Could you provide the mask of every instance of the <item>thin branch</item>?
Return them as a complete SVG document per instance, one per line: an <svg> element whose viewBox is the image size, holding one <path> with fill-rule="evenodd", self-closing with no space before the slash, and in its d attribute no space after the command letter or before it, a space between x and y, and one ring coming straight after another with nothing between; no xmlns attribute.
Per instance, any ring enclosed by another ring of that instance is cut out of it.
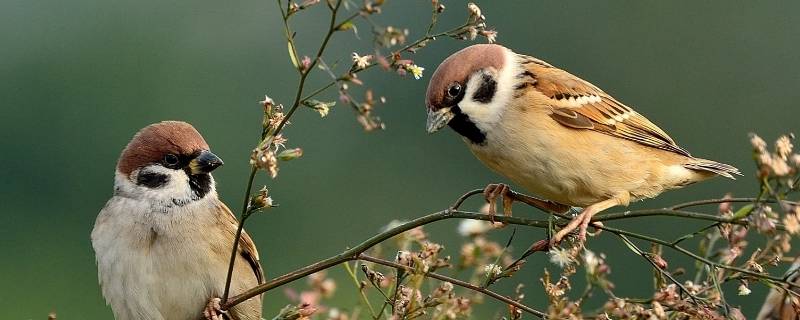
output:
<svg viewBox="0 0 800 320"><path fill-rule="evenodd" d="M645 252L639 248L631 241L627 237L623 235L617 235L632 251L641 257L648 261L648 263L652 265L652 267L662 275L666 277L691 298L694 303L699 305L701 300L697 297L684 286L681 282L674 278L672 274L664 270Z"/></svg>
<svg viewBox="0 0 800 320"><path fill-rule="evenodd" d="M451 283L451 284L463 287L481 293L505 303L512 305L524 311L541 318L546 318L546 315L542 312L522 304L512 299L499 294L487 289L473 285L467 282L456 279L439 274L430 272L426 273L423 273L424 276ZM394 268L401 268L411 273L416 272L413 268L386 260L361 254L358 259L375 263Z"/></svg>
<svg viewBox="0 0 800 320"><path fill-rule="evenodd" d="M372 237L358 245L339 254L320 261L278 277L248 290L230 299L224 304L223 309L227 309L255 296L322 270L330 268L344 262L358 259L358 256L378 244L404 232L420 226L447 219L470 219L488 221L494 221L517 225L530 226L545 229L549 226L547 221L527 219L518 217L496 216L486 214L449 210L449 209L427 215L402 224L398 226L380 233Z"/></svg>
<svg viewBox="0 0 800 320"><path fill-rule="evenodd" d="M761 279L777 285L785 285L794 288L800 288L800 286L786 281L779 277L772 276L767 274L763 274L744 269L715 262L700 256L684 248L664 240L624 230L603 226L601 229L615 234L628 236L637 238L669 247L702 263L718 268L739 272L755 278Z"/></svg>
<svg viewBox="0 0 800 320"><path fill-rule="evenodd" d="M463 203L465 201L469 198L475 195L482 194L484 190L482 189L474 189L464 194L457 199L450 207L450 209L454 210L458 210Z"/></svg>
<svg viewBox="0 0 800 320"><path fill-rule="evenodd" d="M739 219L737 220L727 217L696 212L679 210L675 210L667 208L661 209L649 209L603 214L599 215L592 219L592 221L607 221L631 218L636 217L659 216L665 216L689 218L693 219L726 223L741 225L747 225L747 221ZM776 223L776 229L783 231L787 231L784 225Z"/></svg>
<svg viewBox="0 0 800 320"><path fill-rule="evenodd" d="M723 198L719 199L712 199L692 201L674 205L667 208L674 210L677 210L695 206L706 205L710 204L731 203L751 203L758 202L777 203L777 201L773 199L766 200L758 198ZM782 200L781 202L789 204L796 205L797 202Z"/></svg>
<svg viewBox="0 0 800 320"><path fill-rule="evenodd" d="M357 277L357 273L355 271L355 265L352 269L348 263L343 263L347 273L349 274L359 292L362 302L367 305L371 315L374 320L379 320L379 315L375 311L360 283Z"/></svg>
<svg viewBox="0 0 800 320"><path fill-rule="evenodd" d="M378 234L370 238L358 245L339 254L320 261L278 277L248 290L230 299L224 304L223 309L227 309L255 296L322 270L327 269L347 261L358 260L361 254L378 244L404 232L420 226L447 219L469 219L499 222L509 224L533 227L547 230L550 225L549 221L530 219L512 216L497 216L479 213L447 209L412 220ZM631 237L663 245L671 248L700 262L717 268L735 271L753 278L761 279L775 285L782 287L800 288L798 284L790 283L779 277L763 274L740 268L717 263L700 256L684 248L661 239L633 232L606 226L598 227L603 230L618 235ZM475 189L462 196L458 202L462 202L471 195L477 194ZM713 221L717 221L718 217L703 214L702 218L707 218Z"/></svg>
<svg viewBox="0 0 800 320"><path fill-rule="evenodd" d="M238 225L232 248L227 272L224 293L221 301L226 301L229 296L232 279L232 275L238 251L238 247L245 223L248 217L247 211L249 206L250 196L255 175L257 171L257 167L251 165L251 171L248 180L248 182L244 197L244 202L242 206L241 219Z"/></svg>

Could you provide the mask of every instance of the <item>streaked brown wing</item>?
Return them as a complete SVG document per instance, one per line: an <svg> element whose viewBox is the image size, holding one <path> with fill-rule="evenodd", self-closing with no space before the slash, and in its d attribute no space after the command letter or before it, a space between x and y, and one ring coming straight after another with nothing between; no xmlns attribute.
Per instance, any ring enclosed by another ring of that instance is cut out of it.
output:
<svg viewBox="0 0 800 320"><path fill-rule="evenodd" d="M254 242L247 232L243 230L238 249L239 253L248 263L252 269L256 277L258 284L264 283L264 277L263 270L260 264L259 255ZM227 212L226 218L233 226L234 230L238 225L238 221L228 207L220 201L219 204L224 211Z"/></svg>
<svg viewBox="0 0 800 320"><path fill-rule="evenodd" d="M590 83L560 69L551 66L535 58L524 56L522 66L527 69L526 75L532 77L534 81L532 87L537 90L552 101L551 106L553 110L551 117L562 125L577 129L593 130L614 136L634 141L641 144L673 152L690 157L688 152L676 144L672 138L657 126L640 114L612 97Z"/></svg>

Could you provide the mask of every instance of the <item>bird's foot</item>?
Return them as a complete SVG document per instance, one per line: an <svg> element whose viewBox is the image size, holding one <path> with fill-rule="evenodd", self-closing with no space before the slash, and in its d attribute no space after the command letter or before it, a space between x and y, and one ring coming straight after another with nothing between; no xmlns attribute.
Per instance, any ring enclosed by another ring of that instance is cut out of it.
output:
<svg viewBox="0 0 800 320"><path fill-rule="evenodd" d="M210 299L203 312L204 320L223 320L228 319L226 315L228 313L224 310L222 310L221 303L221 299L216 297Z"/></svg>
<svg viewBox="0 0 800 320"><path fill-rule="evenodd" d="M554 248L558 246L563 239L573 232L577 230L577 236L576 240L578 245L583 246L586 240L587 231L590 224L599 230L591 235L594 235L600 232L599 228L603 226L602 222L591 222L592 217L594 216L594 212L588 208L583 211L568 224L556 233L550 240L549 248Z"/></svg>
<svg viewBox="0 0 800 320"><path fill-rule="evenodd" d="M494 218L497 212L496 209L496 203L498 198L502 197L503 205L503 214L506 216L512 216L512 204L514 200L514 193L508 185L500 183L496 184L490 184L485 187L484 192L485 199L489 206L489 213L491 221L494 225L495 221Z"/></svg>

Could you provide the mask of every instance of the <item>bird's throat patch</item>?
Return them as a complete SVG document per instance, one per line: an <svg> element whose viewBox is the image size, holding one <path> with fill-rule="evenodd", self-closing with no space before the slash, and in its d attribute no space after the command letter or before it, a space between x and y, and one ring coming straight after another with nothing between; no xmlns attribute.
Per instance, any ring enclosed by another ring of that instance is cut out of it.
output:
<svg viewBox="0 0 800 320"><path fill-rule="evenodd" d="M212 184L211 178L209 174L199 174L193 175L189 174L189 184L192 191L197 198L198 199L202 199L211 189L211 182Z"/></svg>
<svg viewBox="0 0 800 320"><path fill-rule="evenodd" d="M452 110L455 115L453 119L448 124L452 129L464 137L468 139L472 144L483 145L486 143L486 137L485 133L481 131L469 117L463 113L459 107L455 106Z"/></svg>

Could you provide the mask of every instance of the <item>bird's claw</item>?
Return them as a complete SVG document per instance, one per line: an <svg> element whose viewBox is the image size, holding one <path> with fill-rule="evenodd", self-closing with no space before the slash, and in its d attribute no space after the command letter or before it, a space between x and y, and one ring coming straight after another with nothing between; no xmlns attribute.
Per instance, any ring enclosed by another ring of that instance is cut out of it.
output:
<svg viewBox="0 0 800 320"><path fill-rule="evenodd" d="M487 185L483 192L487 203L489 204L489 210L490 220L493 224L495 223L496 207L497 198L502 197L503 205L503 214L506 216L512 216L512 204L514 200L512 196L512 192L509 186L505 184L499 183L497 184L491 184Z"/></svg>
<svg viewBox="0 0 800 320"><path fill-rule="evenodd" d="M210 299L203 312L204 320L223 320L228 319L226 315L228 313L224 310L222 310L221 303L221 298L215 297Z"/></svg>
<svg viewBox="0 0 800 320"><path fill-rule="evenodd" d="M577 230L577 236L576 240L578 245L583 246L586 240L587 233L594 236L600 233L601 231L600 227L604 226L602 222L597 221L595 222L591 222L592 215L582 213L576 217L566 226L557 232L550 240L549 247L554 248L558 246L563 239L573 232ZM588 233L588 228L590 224L598 230L593 233Z"/></svg>

